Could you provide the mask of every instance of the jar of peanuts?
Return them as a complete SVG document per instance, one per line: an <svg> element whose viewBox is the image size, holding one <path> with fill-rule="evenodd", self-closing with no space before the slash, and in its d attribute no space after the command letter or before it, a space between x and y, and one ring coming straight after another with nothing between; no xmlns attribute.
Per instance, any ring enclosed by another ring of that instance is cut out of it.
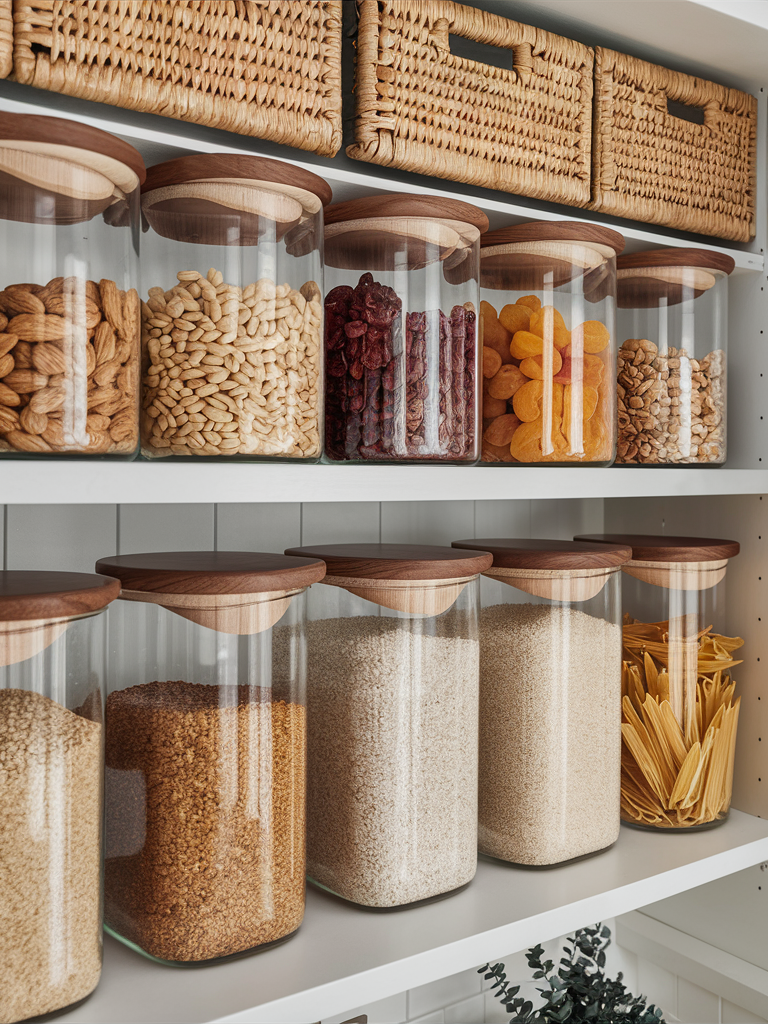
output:
<svg viewBox="0 0 768 1024"><path fill-rule="evenodd" d="M182 157L150 168L142 194L142 211L150 229L142 245L142 453L148 458L197 456L254 461L266 459L317 461L321 454L323 395L321 346L323 206L331 200L331 189L320 177L280 161L241 155L215 154Z"/></svg>
<svg viewBox="0 0 768 1024"><path fill-rule="evenodd" d="M617 262L619 347L617 372L618 438L617 463L655 466L721 464L726 460L726 368L728 277L736 265L732 257L705 249L657 249L620 256Z"/></svg>
<svg viewBox="0 0 768 1024"><path fill-rule="evenodd" d="M530 222L486 233L481 240L480 265L480 330L483 360L483 424L482 463L526 463L611 465L616 448L614 313L616 293L616 256L623 249L624 239L617 231L579 222Z"/></svg>
<svg viewBox="0 0 768 1024"><path fill-rule="evenodd" d="M2 255L0 287L0 457L71 455L132 459L138 452L140 323L138 279L139 189L146 172L140 154L130 145L107 133L73 121L47 117L0 113L0 220L2 224Z"/></svg>

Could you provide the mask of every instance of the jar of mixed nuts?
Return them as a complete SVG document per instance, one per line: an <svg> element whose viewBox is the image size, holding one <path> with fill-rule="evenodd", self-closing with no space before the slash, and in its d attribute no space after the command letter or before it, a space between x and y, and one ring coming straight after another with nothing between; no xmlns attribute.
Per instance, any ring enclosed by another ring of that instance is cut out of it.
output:
<svg viewBox="0 0 768 1024"><path fill-rule="evenodd" d="M181 456L318 461L321 453L323 394L321 347L323 206L331 200L331 190L322 178L284 162L251 156L218 154L181 157L150 168L142 194L142 210L150 229L142 245L142 451L146 457Z"/></svg>
<svg viewBox="0 0 768 1024"><path fill-rule="evenodd" d="M111 934L154 960L188 965L240 956L284 941L297 930L303 920L305 892L305 589L325 575L322 560L253 552L170 552L118 556L98 561L122 582L122 592L111 621L111 668L106 705L106 842L104 884L104 924Z"/></svg>
<svg viewBox="0 0 768 1024"><path fill-rule="evenodd" d="M336 205L327 210L325 237L326 288L326 454L330 460L394 462L475 462L479 453L477 338L477 264L479 235L488 225L486 216L475 207L459 201L401 194L367 197Z"/></svg>
<svg viewBox="0 0 768 1024"><path fill-rule="evenodd" d="M735 265L731 256L702 249L662 249L624 255L618 258L618 328L620 343L618 355L618 463L651 465L722 464L726 458L726 368L728 277Z"/></svg>
<svg viewBox="0 0 768 1024"><path fill-rule="evenodd" d="M615 353L614 326L616 283L616 255L623 249L624 239L618 232L585 222L529 222L486 233L481 240L480 265L483 396L483 463L536 463L608 465L614 460L616 432L614 391Z"/></svg>
<svg viewBox="0 0 768 1024"><path fill-rule="evenodd" d="M0 219L2 223L2 254L0 270L0 456L72 455L132 458L138 453L140 312L138 291L139 187L146 174L142 158L134 148L110 134L73 121L47 117L0 113Z"/></svg>

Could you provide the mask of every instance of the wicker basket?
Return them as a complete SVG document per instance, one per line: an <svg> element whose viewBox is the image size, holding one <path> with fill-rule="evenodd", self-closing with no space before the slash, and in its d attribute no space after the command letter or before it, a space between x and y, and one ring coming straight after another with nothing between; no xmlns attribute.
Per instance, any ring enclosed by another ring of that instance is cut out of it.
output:
<svg viewBox="0 0 768 1024"><path fill-rule="evenodd" d="M17 81L49 90L268 139L331 157L341 146L341 0L72 0L15 0L14 70Z"/></svg>
<svg viewBox="0 0 768 1024"><path fill-rule="evenodd" d="M755 235L757 102L752 95L668 70L607 49L597 48L595 63L595 115L593 153L593 199L590 208L609 214L731 240L746 241ZM701 125L671 114L667 100L702 110Z"/></svg>
<svg viewBox="0 0 768 1024"><path fill-rule="evenodd" d="M348 155L357 159L572 205L586 205L590 197L591 114L593 54L585 45L448 0L361 0L358 35L355 144L348 148ZM511 50L512 71L452 55L449 34Z"/></svg>
<svg viewBox="0 0 768 1024"><path fill-rule="evenodd" d="M0 0L0 80L8 77L12 70L13 40L13 21L12 0Z"/></svg>

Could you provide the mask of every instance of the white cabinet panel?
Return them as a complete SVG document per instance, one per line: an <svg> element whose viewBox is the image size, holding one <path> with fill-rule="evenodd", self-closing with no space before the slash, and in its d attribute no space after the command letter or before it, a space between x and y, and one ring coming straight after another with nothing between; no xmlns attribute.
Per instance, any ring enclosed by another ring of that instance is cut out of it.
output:
<svg viewBox="0 0 768 1024"><path fill-rule="evenodd" d="M281 553L288 547L297 546L301 543L301 505L297 503L248 503L242 504L227 503L217 505L216 524L216 550L248 550Z"/></svg>
<svg viewBox="0 0 768 1024"><path fill-rule="evenodd" d="M454 540L475 536L473 501L448 501L444 502L381 502L381 540L385 542L448 545Z"/></svg>
<svg viewBox="0 0 768 1024"><path fill-rule="evenodd" d="M531 501L531 537L542 539L572 540L576 534L603 532L603 500L598 499L538 500Z"/></svg>
<svg viewBox="0 0 768 1024"><path fill-rule="evenodd" d="M302 504L302 545L321 544L371 542L378 542L380 538L380 507L378 502L311 502Z"/></svg>
<svg viewBox="0 0 768 1024"><path fill-rule="evenodd" d="M527 500L483 500L475 502L475 537L506 537L527 538L531 536L531 502Z"/></svg>
<svg viewBox="0 0 768 1024"><path fill-rule="evenodd" d="M119 506L119 554L159 551L213 550L214 546L214 504L132 504Z"/></svg>
<svg viewBox="0 0 768 1024"><path fill-rule="evenodd" d="M117 541L117 511L114 505L11 505L6 507L6 569L42 569L93 572L96 559L115 554Z"/></svg>

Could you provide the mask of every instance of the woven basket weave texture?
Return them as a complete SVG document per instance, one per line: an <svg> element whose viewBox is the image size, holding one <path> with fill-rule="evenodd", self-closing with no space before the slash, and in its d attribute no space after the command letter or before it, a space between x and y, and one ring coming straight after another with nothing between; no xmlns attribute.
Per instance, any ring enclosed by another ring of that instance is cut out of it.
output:
<svg viewBox="0 0 768 1024"><path fill-rule="evenodd" d="M595 62L595 116L593 150L593 200L589 207L609 214L736 241L746 241L755 235L757 101L751 95L653 65L613 51L597 48ZM703 110L703 125L673 115L668 110L668 100Z"/></svg>
<svg viewBox="0 0 768 1024"><path fill-rule="evenodd" d="M591 119L593 56L591 49L568 39L448 0L361 0L357 48L355 144L346 150L352 158L573 205L586 205L590 199ZM511 50L509 70L452 55L450 34Z"/></svg>
<svg viewBox="0 0 768 1024"><path fill-rule="evenodd" d="M332 156L341 146L341 0L17 0L14 6L15 33L13 59L16 80L41 88L254 136Z"/></svg>
<svg viewBox="0 0 768 1024"><path fill-rule="evenodd" d="M13 17L12 0L0 0L0 79L5 78L12 72L13 38Z"/></svg>

